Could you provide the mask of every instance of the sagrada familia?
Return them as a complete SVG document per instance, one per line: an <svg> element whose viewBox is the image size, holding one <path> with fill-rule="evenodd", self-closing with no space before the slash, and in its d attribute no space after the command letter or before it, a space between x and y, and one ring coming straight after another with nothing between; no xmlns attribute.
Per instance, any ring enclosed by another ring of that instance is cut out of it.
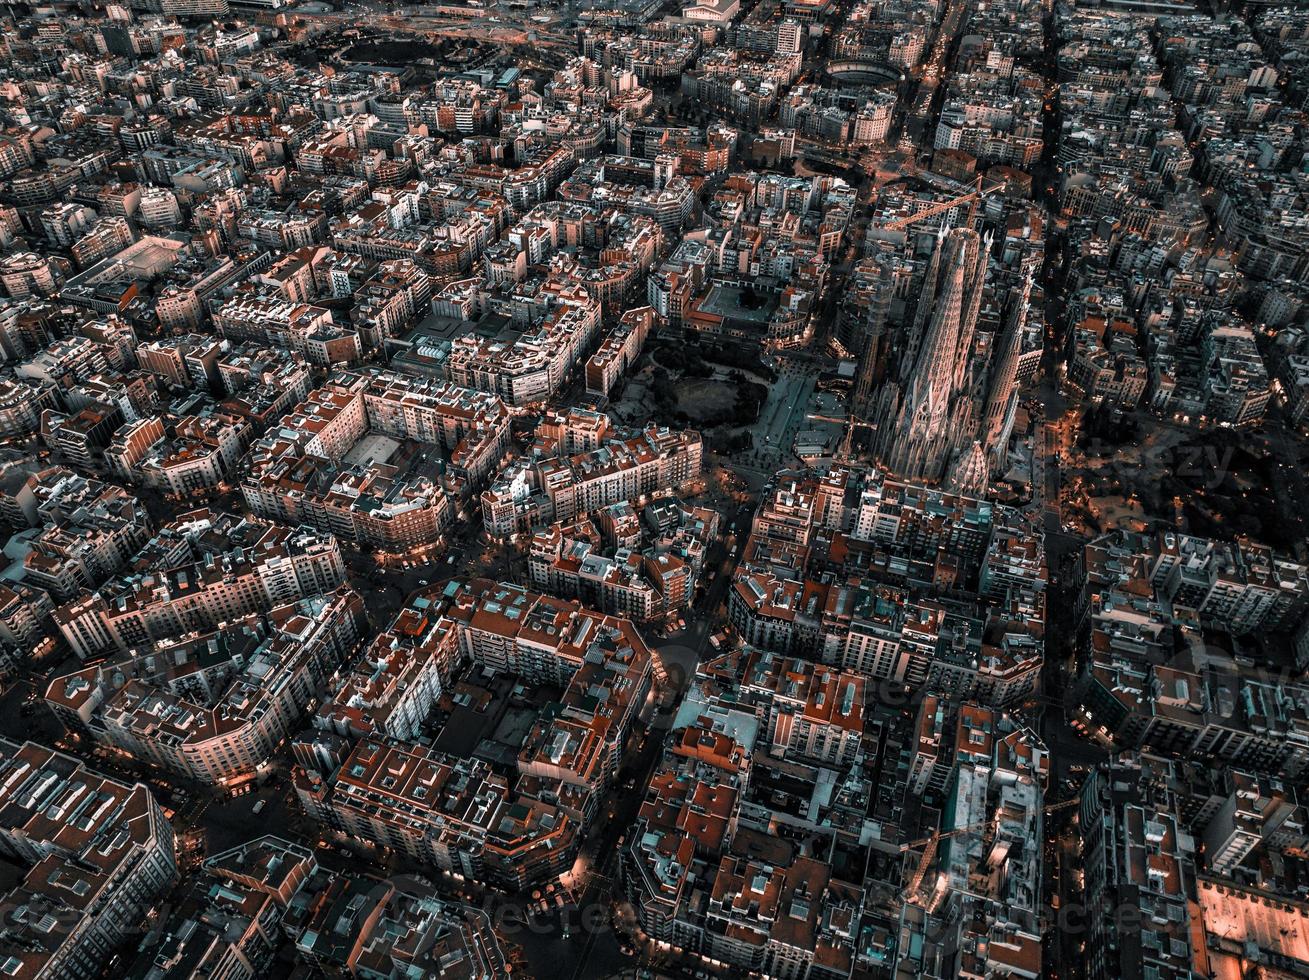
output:
<svg viewBox="0 0 1309 980"><path fill-rule="evenodd" d="M990 241L969 228L942 230L926 272L907 336L884 386L874 401L875 430L873 452L887 469L909 480L940 483L960 493L980 493L1004 461L1018 399L1016 377L1022 334L1029 304L1030 277L1012 301L1003 329L989 352L979 352L976 342L976 327L986 276Z"/></svg>

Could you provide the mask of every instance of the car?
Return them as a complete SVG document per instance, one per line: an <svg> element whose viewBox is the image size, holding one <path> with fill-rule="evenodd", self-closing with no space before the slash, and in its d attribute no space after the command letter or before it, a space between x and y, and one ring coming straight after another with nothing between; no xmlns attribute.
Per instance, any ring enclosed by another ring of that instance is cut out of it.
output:
<svg viewBox="0 0 1309 980"><path fill-rule="evenodd" d="M267 800L263 799L259 799L254 805L252 809L252 814L257 814L261 812L267 804Z"/></svg>

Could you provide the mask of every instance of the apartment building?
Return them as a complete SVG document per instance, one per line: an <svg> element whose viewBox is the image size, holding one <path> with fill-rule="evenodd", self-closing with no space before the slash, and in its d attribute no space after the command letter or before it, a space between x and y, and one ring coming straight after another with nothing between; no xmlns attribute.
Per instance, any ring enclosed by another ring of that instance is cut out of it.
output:
<svg viewBox="0 0 1309 980"><path fill-rule="evenodd" d="M0 969L12 976L84 979L96 978L142 916L170 891L177 877L174 833L162 809L145 784L130 785L99 774L74 757L28 742L0 741L0 853L16 864L21 876L0 899L5 911L6 942L0 952Z"/></svg>
<svg viewBox="0 0 1309 980"><path fill-rule="evenodd" d="M256 615L225 624L222 629L154 643L147 652L115 657L53 680L45 693L46 703L69 725L116 749L199 782L226 786L254 776L298 725L309 701L356 649L367 623L362 598L343 585L334 591L269 610L264 621Z"/></svg>
<svg viewBox="0 0 1309 980"><path fill-rule="evenodd" d="M533 525L575 521L580 516L621 501L635 501L661 490L676 488L700 475L702 462L701 435L692 431L677 431L651 426L638 435L623 439L611 438L590 452L517 462L480 498L487 532L499 538L528 531Z"/></svg>
<svg viewBox="0 0 1309 980"><path fill-rule="evenodd" d="M107 650L125 651L195 630L205 630L306 597L333 592L345 579L345 564L335 539L304 527L290 530L257 518L245 518L201 509L184 515L162 528L132 559L132 572L103 584L97 592L72 600L55 610L54 622L77 656L85 660Z"/></svg>
<svg viewBox="0 0 1309 980"><path fill-rule="evenodd" d="M377 370L339 375L317 390L255 444L241 492L254 512L291 524L303 522L357 541L400 550L436 542L453 521L459 500L487 481L499 466L509 443L508 417L499 399L440 382Z"/></svg>

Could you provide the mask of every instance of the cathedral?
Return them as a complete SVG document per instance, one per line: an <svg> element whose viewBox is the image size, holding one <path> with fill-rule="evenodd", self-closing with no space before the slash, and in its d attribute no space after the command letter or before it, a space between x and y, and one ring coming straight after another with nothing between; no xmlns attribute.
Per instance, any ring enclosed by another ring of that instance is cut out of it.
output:
<svg viewBox="0 0 1309 980"><path fill-rule="evenodd" d="M942 230L927 268L916 308L884 387L876 399L874 452L886 468L906 479L944 484L959 492L980 493L1003 462L1017 403L1016 374L1030 281L1015 300L1003 328L987 358L978 356L974 337L985 284L990 240L967 228Z"/></svg>

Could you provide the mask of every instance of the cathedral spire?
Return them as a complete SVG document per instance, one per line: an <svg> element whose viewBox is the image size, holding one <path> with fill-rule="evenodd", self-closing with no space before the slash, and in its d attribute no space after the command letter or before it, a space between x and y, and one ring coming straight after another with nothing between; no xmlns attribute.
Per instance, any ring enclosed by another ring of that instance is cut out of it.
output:
<svg viewBox="0 0 1309 980"><path fill-rule="evenodd" d="M901 382L896 397L885 400L878 424L879 453L886 467L909 479L940 480L953 456L973 430L975 417L962 402L972 395L969 367L987 260L977 233L970 229L954 228L939 234L937 248L930 260L901 367Z"/></svg>
<svg viewBox="0 0 1309 980"><path fill-rule="evenodd" d="M1017 368L1030 300L1032 278L1030 274L1025 278L1020 295L1015 300L1005 327L997 346L983 418L982 442L993 467L1001 465L1012 428L1017 399Z"/></svg>

